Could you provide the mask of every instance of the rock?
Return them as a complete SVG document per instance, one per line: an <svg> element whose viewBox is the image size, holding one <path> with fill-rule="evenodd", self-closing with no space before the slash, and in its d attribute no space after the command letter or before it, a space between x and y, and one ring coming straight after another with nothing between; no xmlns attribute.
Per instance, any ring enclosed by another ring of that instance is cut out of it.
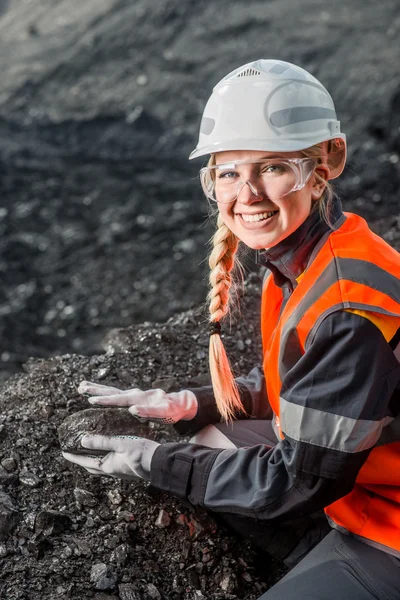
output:
<svg viewBox="0 0 400 600"><path fill-rule="evenodd" d="M103 520L107 520L111 518L113 513L112 513L108 507L109 506L101 506L99 510L98 511L98 516Z"/></svg>
<svg viewBox="0 0 400 600"><path fill-rule="evenodd" d="M119 490L118 489L114 489L107 492L107 495L109 499L111 504L116 505L120 505L123 500L123 499Z"/></svg>
<svg viewBox="0 0 400 600"><path fill-rule="evenodd" d="M21 448L25 448L29 445L30 441L30 439L26 437L23 437L16 440L16 446Z"/></svg>
<svg viewBox="0 0 400 600"><path fill-rule="evenodd" d="M42 416L46 419L50 419L54 414L55 410L53 405L46 404L42 406L41 411Z"/></svg>
<svg viewBox="0 0 400 600"><path fill-rule="evenodd" d="M94 494L87 490L86 490L79 488L75 488L73 491L74 496L76 501L85 506L91 507L96 506L98 502Z"/></svg>
<svg viewBox="0 0 400 600"><path fill-rule="evenodd" d="M69 516L65 514L50 510L41 510L36 516L34 527L35 534L41 534L46 538L52 535L56 535L62 532L71 526L71 520Z"/></svg>
<svg viewBox="0 0 400 600"><path fill-rule="evenodd" d="M151 385L152 389L156 389L160 388L166 392L171 392L176 389L177 385L177 380L173 377L158 377L158 378L152 381Z"/></svg>
<svg viewBox="0 0 400 600"><path fill-rule="evenodd" d="M199 514L195 516L191 515L190 519L186 521L189 529L190 534L195 540L201 537L208 532L215 530L215 524L210 516L202 514Z"/></svg>
<svg viewBox="0 0 400 600"><path fill-rule="evenodd" d="M243 340L239 339L236 344L238 350L242 352L245 348L245 344L244 344Z"/></svg>
<svg viewBox="0 0 400 600"><path fill-rule="evenodd" d="M112 549L116 548L120 540L118 536L112 536L108 538L107 538L104 543L105 547Z"/></svg>
<svg viewBox="0 0 400 600"><path fill-rule="evenodd" d="M92 554L92 550L88 541L84 539L74 537L72 538L76 546L78 555L90 556Z"/></svg>
<svg viewBox="0 0 400 600"><path fill-rule="evenodd" d="M113 588L115 586L117 579L116 575L111 571L110 567L103 563L98 563L93 565L91 569L90 580L93 585L94 589L101 590L105 590Z"/></svg>
<svg viewBox="0 0 400 600"><path fill-rule="evenodd" d="M71 452L78 454L88 454L88 450L84 449L81 445L81 439L86 434L111 435L136 435L140 437L149 437L150 430L137 419L131 415L127 409L121 408L93 408L74 413L66 418L58 429L59 440L62 451ZM104 451L89 450L91 455L96 454L103 455L108 453Z"/></svg>
<svg viewBox="0 0 400 600"><path fill-rule="evenodd" d="M209 549L207 548L203 548L202 551L202 560L204 563L208 563L212 558L212 556Z"/></svg>
<svg viewBox="0 0 400 600"><path fill-rule="evenodd" d="M99 380L103 380L110 375L111 371L111 368L109 367L105 367L100 369L99 370L97 373L97 379Z"/></svg>
<svg viewBox="0 0 400 600"><path fill-rule="evenodd" d="M91 528L95 527L96 525L94 520L92 516L89 515L86 520L86 527Z"/></svg>
<svg viewBox="0 0 400 600"><path fill-rule="evenodd" d="M133 513L128 511L121 511L117 513L117 520L120 521L122 520L127 522L129 523L133 523L131 522L135 521L135 517Z"/></svg>
<svg viewBox="0 0 400 600"><path fill-rule="evenodd" d="M196 565L193 565L186 569L188 584L191 587L195 589L200 589L200 581L198 573L196 571Z"/></svg>
<svg viewBox="0 0 400 600"><path fill-rule="evenodd" d="M205 566L206 565L202 562L198 562L195 566L195 570L197 574L201 575L203 573Z"/></svg>
<svg viewBox="0 0 400 600"><path fill-rule="evenodd" d="M234 591L236 587L236 579L233 573L224 573L220 580L220 588L225 592L230 593L234 592Z"/></svg>
<svg viewBox="0 0 400 600"><path fill-rule="evenodd" d="M10 472L15 471L17 467L17 463L15 459L13 458L6 458L1 461L1 463L2 467L8 472Z"/></svg>
<svg viewBox="0 0 400 600"><path fill-rule="evenodd" d="M191 551L192 547L192 543L188 539L184 539L182 543L182 546L181 555L184 560L186 560L189 558Z"/></svg>
<svg viewBox="0 0 400 600"><path fill-rule="evenodd" d="M7 471L0 464L0 484L4 485L8 485L17 483L19 481L18 477L16 473L10 473Z"/></svg>
<svg viewBox="0 0 400 600"><path fill-rule="evenodd" d="M151 583L150 582L147 586L147 593L150 598L154 600L160 600L161 596L160 592L159 591L155 585Z"/></svg>
<svg viewBox="0 0 400 600"><path fill-rule="evenodd" d="M125 544L121 544L115 548L111 555L110 560L114 563L119 567L123 567L126 563L128 559L129 553L129 546Z"/></svg>
<svg viewBox="0 0 400 600"><path fill-rule="evenodd" d="M36 488L40 486L41 482L40 478L36 475L32 473L27 471L24 471L20 473L19 478L20 483L24 486L31 488Z"/></svg>
<svg viewBox="0 0 400 600"><path fill-rule="evenodd" d="M60 556L61 556L62 560L64 560L70 558L74 553L74 549L69 546L65 546L63 550Z"/></svg>
<svg viewBox="0 0 400 600"><path fill-rule="evenodd" d="M57 586L56 591L58 595L61 595L65 594L67 590L62 586Z"/></svg>
<svg viewBox="0 0 400 600"><path fill-rule="evenodd" d="M17 507L10 496L4 492L0 490L0 541L6 540L9 535L13 532L17 525L20 519L20 515Z"/></svg>
<svg viewBox="0 0 400 600"><path fill-rule="evenodd" d="M118 591L120 599L121 600L141 600L141 597L134 588L132 584L126 583L118 585Z"/></svg>
<svg viewBox="0 0 400 600"><path fill-rule="evenodd" d="M169 515L165 510L161 509L155 523L156 526L163 528L165 528L169 526L171 522L171 519Z"/></svg>

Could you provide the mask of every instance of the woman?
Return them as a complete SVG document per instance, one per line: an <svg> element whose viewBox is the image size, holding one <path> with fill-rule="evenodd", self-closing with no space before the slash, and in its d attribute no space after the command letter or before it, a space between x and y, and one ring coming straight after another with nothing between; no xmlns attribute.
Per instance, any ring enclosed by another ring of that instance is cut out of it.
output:
<svg viewBox="0 0 400 600"><path fill-rule="evenodd" d="M210 366L213 387L167 394L159 390L119 390L83 381L79 391L95 395L88 401L96 405L128 406L132 414L175 422L180 433L195 433L190 443L159 444L142 438L84 436L82 446L105 451L102 459L63 454L92 473L122 477L144 477L157 487L221 515L225 521L293 569L261 598L270 600L400 598L400 254L371 232L362 218L342 211L339 200L333 196L329 181L339 176L345 164L346 144L330 95L318 80L296 65L276 60L260 60L235 69L216 86L203 114L198 145L190 158L212 154L208 166L201 170L201 180L206 196L218 206L217 228L210 260ZM228 312L231 274L239 241L258 251L268 269L262 297L263 370L257 369L234 381L220 336L220 321Z"/></svg>

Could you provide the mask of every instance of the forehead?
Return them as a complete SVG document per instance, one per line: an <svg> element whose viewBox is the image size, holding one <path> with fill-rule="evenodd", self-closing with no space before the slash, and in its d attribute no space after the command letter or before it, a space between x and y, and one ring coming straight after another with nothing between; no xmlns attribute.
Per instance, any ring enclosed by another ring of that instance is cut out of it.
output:
<svg viewBox="0 0 400 600"><path fill-rule="evenodd" d="M216 164L222 164L226 163L246 160L251 161L266 158L298 158L303 156L301 152L290 152L284 153L274 152L270 152L263 150L239 150L226 151L217 153L214 154Z"/></svg>

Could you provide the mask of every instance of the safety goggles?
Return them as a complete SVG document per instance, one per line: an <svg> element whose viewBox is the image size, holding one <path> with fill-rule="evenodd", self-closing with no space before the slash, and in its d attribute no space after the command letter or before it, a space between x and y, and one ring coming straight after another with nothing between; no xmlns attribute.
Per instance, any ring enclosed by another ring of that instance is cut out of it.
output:
<svg viewBox="0 0 400 600"><path fill-rule="evenodd" d="M209 200L220 203L231 203L237 199L244 185L247 185L255 196L266 196L273 200L282 198L295 191L301 190L307 183L316 165L315 159L309 158L294 158L288 159L275 158L271 159L262 159L251 161L245 160L204 167L200 171L200 180L204 193ZM250 177L244 175L243 165L254 165Z"/></svg>

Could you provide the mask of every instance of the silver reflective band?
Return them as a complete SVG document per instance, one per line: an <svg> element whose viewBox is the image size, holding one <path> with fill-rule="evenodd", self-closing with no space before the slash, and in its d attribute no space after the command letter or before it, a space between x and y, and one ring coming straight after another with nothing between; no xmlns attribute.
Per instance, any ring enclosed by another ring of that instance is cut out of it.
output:
<svg viewBox="0 0 400 600"><path fill-rule="evenodd" d="M336 114L333 110L321 107L307 107L297 107L289 109L285 109L273 112L270 116L271 125L280 128L307 121L307 122L322 119L336 119Z"/></svg>
<svg viewBox="0 0 400 600"><path fill-rule="evenodd" d="M356 419L322 411L316 409L295 404L280 397L280 422L282 432L294 440L307 442L314 445L350 453L359 452L373 447L380 437L383 427L393 421L393 417L385 417L379 421Z"/></svg>
<svg viewBox="0 0 400 600"><path fill-rule="evenodd" d="M305 157L288 159L282 158L265 158L252 161L244 160L223 163L202 168L200 172L200 180L204 193L209 200L220 203L231 203L237 199L243 188L247 184L253 194L258 197L267 197L273 200L278 200L295 191L302 190L309 180L316 165L315 159ZM253 167L251 172L244 173L240 167L249 166Z"/></svg>

